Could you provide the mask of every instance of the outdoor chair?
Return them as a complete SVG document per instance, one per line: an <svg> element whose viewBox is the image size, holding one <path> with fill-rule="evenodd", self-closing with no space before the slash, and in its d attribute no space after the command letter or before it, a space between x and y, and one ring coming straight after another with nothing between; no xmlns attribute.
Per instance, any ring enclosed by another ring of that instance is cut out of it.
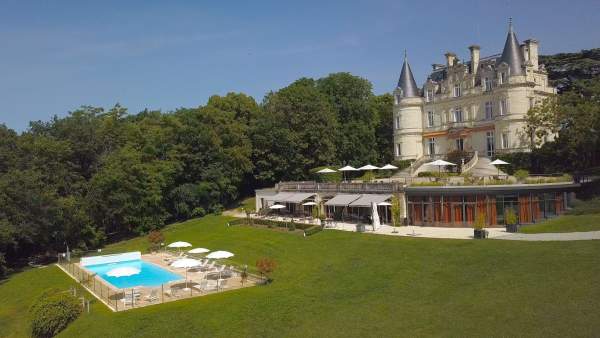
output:
<svg viewBox="0 0 600 338"><path fill-rule="evenodd" d="M227 289L228 287L227 282L229 281L226 279L222 279L218 281L218 289Z"/></svg>
<svg viewBox="0 0 600 338"><path fill-rule="evenodd" d="M204 292L205 291L207 286L208 280L203 280L198 284L196 284L191 287L194 289L195 289L200 292Z"/></svg>

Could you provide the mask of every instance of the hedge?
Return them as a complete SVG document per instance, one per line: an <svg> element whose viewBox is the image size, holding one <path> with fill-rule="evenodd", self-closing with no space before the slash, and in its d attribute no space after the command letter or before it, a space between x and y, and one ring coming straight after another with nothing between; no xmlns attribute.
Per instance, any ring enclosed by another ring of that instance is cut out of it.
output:
<svg viewBox="0 0 600 338"><path fill-rule="evenodd" d="M300 223L285 221L280 221L265 219L254 219L254 218L250 220L251 224L262 225L270 227L278 227L299 229L304 230L310 228L313 224ZM241 218L229 222L229 225L248 225L248 220L245 218Z"/></svg>
<svg viewBox="0 0 600 338"><path fill-rule="evenodd" d="M314 225L304 230L304 235L306 236L310 236L319 232L322 231L323 227L320 225Z"/></svg>

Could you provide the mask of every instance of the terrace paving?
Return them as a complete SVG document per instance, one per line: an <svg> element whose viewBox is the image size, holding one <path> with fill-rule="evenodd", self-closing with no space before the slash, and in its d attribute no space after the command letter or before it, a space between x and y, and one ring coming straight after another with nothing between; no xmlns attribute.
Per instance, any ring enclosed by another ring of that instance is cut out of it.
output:
<svg viewBox="0 0 600 338"><path fill-rule="evenodd" d="M473 239L473 228L428 227L414 226L402 226L395 229L391 226L387 225L382 225L374 232L371 225L367 225L365 233L398 236L428 238L451 239ZM588 240L600 240L600 231L564 233L525 234L517 233L509 233L503 228L487 228L488 233L488 238L493 239L527 241L565 241ZM356 232L356 224L344 223L338 222L336 227L330 229Z"/></svg>

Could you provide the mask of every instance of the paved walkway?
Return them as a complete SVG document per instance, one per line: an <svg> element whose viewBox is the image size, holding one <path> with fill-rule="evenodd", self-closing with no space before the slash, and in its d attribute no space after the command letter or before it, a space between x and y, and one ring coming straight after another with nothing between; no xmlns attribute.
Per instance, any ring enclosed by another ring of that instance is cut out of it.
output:
<svg viewBox="0 0 600 338"><path fill-rule="evenodd" d="M372 226L367 226L365 233L410 237L431 238L456 239L473 239L473 228L467 228L428 227L410 226L404 226L396 228L388 225L382 225L374 232ZM600 240L600 231L565 233L524 234L518 233L507 233L504 228L487 228L489 233L487 238L506 240L535 241L563 241L586 240ZM356 225L347 223L338 223L336 227L331 229L356 232Z"/></svg>

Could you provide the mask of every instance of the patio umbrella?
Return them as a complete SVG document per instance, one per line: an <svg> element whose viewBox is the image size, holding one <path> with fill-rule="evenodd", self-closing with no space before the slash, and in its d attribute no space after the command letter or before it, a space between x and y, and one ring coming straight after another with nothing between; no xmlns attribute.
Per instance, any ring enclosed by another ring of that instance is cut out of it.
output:
<svg viewBox="0 0 600 338"><path fill-rule="evenodd" d="M378 167L374 166L370 164L367 165L363 166L357 169L367 171L369 171L381 169Z"/></svg>
<svg viewBox="0 0 600 338"><path fill-rule="evenodd" d="M107 272L107 275L111 277L125 277L134 275L138 274L142 271L141 270L133 267L120 267L111 270Z"/></svg>
<svg viewBox="0 0 600 338"><path fill-rule="evenodd" d="M442 160L438 160L431 162L425 164L428 165L438 166L439 172L441 175L441 167L444 166L455 166L456 164Z"/></svg>
<svg viewBox="0 0 600 338"><path fill-rule="evenodd" d="M175 261L171 264L172 267L179 268L185 268L186 270L186 286L185 290L189 290L188 285L187 273L189 268L191 268L199 266L202 264L199 260L187 258L183 258Z"/></svg>
<svg viewBox="0 0 600 338"><path fill-rule="evenodd" d="M233 253L226 251L214 251L207 255L206 258L213 259L223 259L233 257L234 255Z"/></svg>
<svg viewBox="0 0 600 338"><path fill-rule="evenodd" d="M378 229L380 225L380 221L378 212L377 208L377 204L374 202L372 202L372 217L373 229L374 231Z"/></svg>
<svg viewBox="0 0 600 338"><path fill-rule="evenodd" d="M382 202L378 203L378 206L389 206L393 205L389 202Z"/></svg>
<svg viewBox="0 0 600 338"><path fill-rule="evenodd" d="M357 169L360 170L377 170L381 168L374 166L370 164L363 166Z"/></svg>
<svg viewBox="0 0 600 338"><path fill-rule="evenodd" d="M325 169L322 169L316 172L322 174L335 173L336 171L332 169L328 168L323 168Z"/></svg>
<svg viewBox="0 0 600 338"><path fill-rule="evenodd" d="M337 170L343 172L344 177L344 181L346 180L346 176L345 172L350 171L359 171L359 170L351 166L348 165L344 167Z"/></svg>
<svg viewBox="0 0 600 338"><path fill-rule="evenodd" d="M188 253L194 254L198 254L210 252L210 250L205 248L196 248L189 250Z"/></svg>
<svg viewBox="0 0 600 338"><path fill-rule="evenodd" d="M281 209L286 208L286 206L279 204L275 204L271 206L270 205L269 209Z"/></svg>
<svg viewBox="0 0 600 338"><path fill-rule="evenodd" d="M310 202L306 202L301 205L305 206L312 206L317 205L317 203L312 201L308 201Z"/></svg>
<svg viewBox="0 0 600 338"><path fill-rule="evenodd" d="M177 242L170 243L167 247L172 248L176 248L180 249L186 247L190 247L192 246L190 243L181 241L177 241Z"/></svg>
<svg viewBox="0 0 600 338"><path fill-rule="evenodd" d="M395 170L399 168L395 166L390 164L387 164L379 169L384 170Z"/></svg>
<svg viewBox="0 0 600 338"><path fill-rule="evenodd" d="M497 159L493 161L489 164L496 166L496 167L498 171L498 176L499 174L499 170L500 170L498 166L499 165L505 165L509 164L509 163L499 159Z"/></svg>

